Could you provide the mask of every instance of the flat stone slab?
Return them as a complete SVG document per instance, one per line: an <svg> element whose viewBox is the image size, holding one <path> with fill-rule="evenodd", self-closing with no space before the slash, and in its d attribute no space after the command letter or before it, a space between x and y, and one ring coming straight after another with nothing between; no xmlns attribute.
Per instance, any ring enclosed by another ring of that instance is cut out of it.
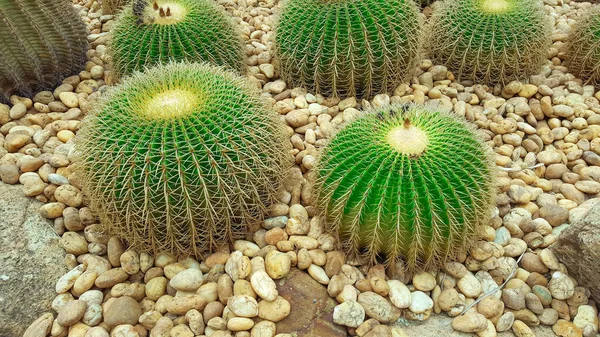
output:
<svg viewBox="0 0 600 337"><path fill-rule="evenodd" d="M21 336L27 327L42 314L51 310L50 305L55 295L55 283L66 271L64 260L65 253L59 243L59 237L54 231L52 222L41 217L38 212L42 203L23 194L21 185L8 185L0 182L0 336Z"/></svg>

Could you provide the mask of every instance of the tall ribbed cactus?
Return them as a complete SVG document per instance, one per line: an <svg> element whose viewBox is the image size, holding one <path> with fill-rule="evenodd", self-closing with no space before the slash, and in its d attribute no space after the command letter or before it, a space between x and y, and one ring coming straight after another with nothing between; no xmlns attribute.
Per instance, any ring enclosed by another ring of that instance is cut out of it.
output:
<svg viewBox="0 0 600 337"><path fill-rule="evenodd" d="M239 72L243 71L243 45L240 33L231 16L212 0L134 0L121 11L113 30L110 44L114 71L121 76L130 74L136 70L142 70L146 67L171 61L205 62L228 67Z"/></svg>
<svg viewBox="0 0 600 337"><path fill-rule="evenodd" d="M367 98L380 92L391 91L400 83L410 78L417 62L420 45L420 21L418 8L413 0L285 0L275 30L276 50L281 63L281 76L293 86L302 86L313 92L338 96L362 96Z"/></svg>
<svg viewBox="0 0 600 337"><path fill-rule="evenodd" d="M537 73L546 60L551 41L553 25L551 19L547 17L541 0L447 0L439 1L430 20L426 42L426 51L434 64L445 64L458 78L487 83L505 83L515 80L527 80L529 76Z"/></svg>
<svg viewBox="0 0 600 337"><path fill-rule="evenodd" d="M582 17L578 18L574 26L569 35L567 50L566 64L570 72L579 77L596 86L600 86L600 6L596 6L586 9Z"/></svg>
<svg viewBox="0 0 600 337"><path fill-rule="evenodd" d="M468 246L477 232L490 219L494 192L494 166L490 152L475 133L473 127L452 114L409 105L393 105L369 111L349 124L334 137L324 150L319 160L316 173L316 200L330 230L338 233L345 249L353 256L368 256L373 263L379 256L387 258L386 262L392 266L400 257L404 259L409 270L434 267Z"/></svg>
<svg viewBox="0 0 600 337"><path fill-rule="evenodd" d="M285 125L275 113L265 108L256 90L242 78L220 68L203 64L187 64L174 63L151 68L143 73L137 72L107 94L97 109L85 122L77 137L77 163L83 176L83 190L109 232L117 234L142 251L167 252L198 255L245 234L245 226L262 218L277 189L285 168L289 141L284 135Z"/></svg>
<svg viewBox="0 0 600 337"><path fill-rule="evenodd" d="M77 74L84 66L86 59L85 54L87 49L86 26L68 0L0 0L0 100L8 100L9 95L16 94L29 96L38 91L52 88L65 77Z"/></svg>

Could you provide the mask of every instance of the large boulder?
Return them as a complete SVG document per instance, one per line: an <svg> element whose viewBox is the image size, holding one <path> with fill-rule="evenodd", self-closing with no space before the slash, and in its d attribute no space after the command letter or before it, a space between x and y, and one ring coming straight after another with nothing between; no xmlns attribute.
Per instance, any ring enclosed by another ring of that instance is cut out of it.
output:
<svg viewBox="0 0 600 337"><path fill-rule="evenodd" d="M27 327L42 314L49 311L51 302L55 295L55 286L57 279L67 271L64 262L65 253L59 243L59 237L55 233L52 226L52 222L41 217L38 212L42 203L34 199L24 196L21 185L8 185L0 182L0 336L21 336Z"/></svg>
<svg viewBox="0 0 600 337"><path fill-rule="evenodd" d="M299 337L344 337L348 336L346 328L333 323L333 309L338 303L328 295L326 288L311 277L307 273L294 268L285 279L276 281L278 291L280 296L286 299L291 304L291 312L289 316L277 323L277 333L289 333Z"/></svg>
<svg viewBox="0 0 600 337"><path fill-rule="evenodd" d="M551 248L560 261L566 265L570 275L576 279L579 284L587 288L591 291L592 298L598 303L600 302L600 287L598 287L598 280L600 280L600 245L600 203L597 203L586 215L572 223L569 227L562 231L556 243L551 246Z"/></svg>

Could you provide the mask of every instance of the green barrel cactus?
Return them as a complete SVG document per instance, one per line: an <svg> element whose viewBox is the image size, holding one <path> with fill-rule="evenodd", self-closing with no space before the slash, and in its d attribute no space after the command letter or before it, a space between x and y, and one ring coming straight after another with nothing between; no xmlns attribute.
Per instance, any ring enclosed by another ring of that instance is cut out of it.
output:
<svg viewBox="0 0 600 337"><path fill-rule="evenodd" d="M110 48L114 71L119 76L129 75L136 70L142 70L146 67L171 61L207 62L241 72L244 66L243 57L243 44L240 33L232 17L222 8L211 0L134 0L121 11L117 19L110 42Z"/></svg>
<svg viewBox="0 0 600 337"><path fill-rule="evenodd" d="M491 153L473 128L465 121L449 113L412 105L393 105L367 112L340 130L323 150L315 172L316 204L330 231L338 234L343 246L351 256L368 257L372 263L383 256L390 267L403 258L409 271L437 267L448 258L469 247L480 230L491 218L495 190L494 169Z"/></svg>
<svg viewBox="0 0 600 337"><path fill-rule="evenodd" d="M526 80L531 75L538 73L546 60L551 41L553 27L552 20L547 16L541 0L449 0L438 2L427 29L426 52L434 64L445 64L459 79L494 84L499 83L504 84L514 80Z"/></svg>
<svg viewBox="0 0 600 337"><path fill-rule="evenodd" d="M566 64L570 71L576 76L583 79L587 82L596 86L600 86L600 6L594 6L586 10L585 14L577 20L569 35L567 46Z"/></svg>
<svg viewBox="0 0 600 337"><path fill-rule="evenodd" d="M367 98L379 93L393 91L396 86L411 77L415 68L420 48L420 19L418 7L413 0L285 0L275 27L275 45L280 64L282 78L291 85L305 87L312 92L336 96L359 96Z"/></svg>
<svg viewBox="0 0 600 337"><path fill-rule="evenodd" d="M76 11L71 5L71 1L63 0L0 0L0 101L7 101L10 95L15 94L29 97L38 91L51 89L59 83L63 78L76 74L83 69L86 61L87 41L87 28Z"/></svg>
<svg viewBox="0 0 600 337"><path fill-rule="evenodd" d="M171 63L147 69L144 73L136 72L119 86L110 90L96 109L84 122L76 143L76 164L83 183L82 189L108 231L119 236L141 251L162 252L198 256L220 245L243 236L247 227L262 219L279 186L289 155L284 123L275 113L265 108L257 91L246 80L223 68L205 64Z"/></svg>

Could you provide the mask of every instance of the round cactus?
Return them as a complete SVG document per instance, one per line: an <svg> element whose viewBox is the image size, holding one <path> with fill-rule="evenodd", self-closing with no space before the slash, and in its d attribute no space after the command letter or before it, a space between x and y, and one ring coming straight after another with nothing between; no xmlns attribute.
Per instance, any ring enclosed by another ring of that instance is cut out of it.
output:
<svg viewBox="0 0 600 337"><path fill-rule="evenodd" d="M381 92L392 91L400 83L410 78L417 62L420 45L420 19L417 5L411 0L286 0L283 6L275 28L276 51L281 63L281 76L293 86L302 86L313 92L336 96L362 96L366 98Z"/></svg>
<svg viewBox="0 0 600 337"><path fill-rule="evenodd" d="M370 111L352 122L339 132L322 152L316 171L316 203L330 230L338 234L345 249L353 256L367 256L372 263L385 256L387 265L394 266L399 258L403 258L408 270L427 269L437 266L446 259L467 248L482 227L490 220L494 193L494 165L489 150L471 126L457 116L412 105L393 105Z"/></svg>
<svg viewBox="0 0 600 337"><path fill-rule="evenodd" d="M219 67L203 64L171 63L148 69L145 73L136 72L119 86L109 91L95 112L85 120L76 144L78 165L84 192L90 199L90 206L98 212L101 221L110 233L118 235L140 250L156 252L164 251L198 256L222 244L245 235L245 227L261 220L266 208L273 199L286 166L287 150L284 124L275 113L265 108L256 90L243 79Z"/></svg>
<svg viewBox="0 0 600 337"><path fill-rule="evenodd" d="M577 20L569 36L567 50L566 64L569 69L575 76L579 77L596 86L600 86L600 6L595 6L586 10L585 14Z"/></svg>
<svg viewBox="0 0 600 337"><path fill-rule="evenodd" d="M119 76L127 75L136 70L142 70L147 66L175 61L206 62L221 66L225 66L237 71L243 71L243 45L240 34L232 17L212 0L134 0L122 10L113 29L110 43L113 68Z"/></svg>
<svg viewBox="0 0 600 337"><path fill-rule="evenodd" d="M88 49L86 25L68 0L0 0L0 102L7 101L12 94L31 96L41 90L51 90L66 77L76 74L83 69L86 61L86 53Z"/></svg>
<svg viewBox="0 0 600 337"><path fill-rule="evenodd" d="M537 73L547 58L547 54L550 46L553 26L550 18L546 16L544 7L540 0L448 0L438 2L430 21L426 45L427 52L434 64L445 64L458 78L493 84L498 83L504 84L514 80L523 80Z"/></svg>

